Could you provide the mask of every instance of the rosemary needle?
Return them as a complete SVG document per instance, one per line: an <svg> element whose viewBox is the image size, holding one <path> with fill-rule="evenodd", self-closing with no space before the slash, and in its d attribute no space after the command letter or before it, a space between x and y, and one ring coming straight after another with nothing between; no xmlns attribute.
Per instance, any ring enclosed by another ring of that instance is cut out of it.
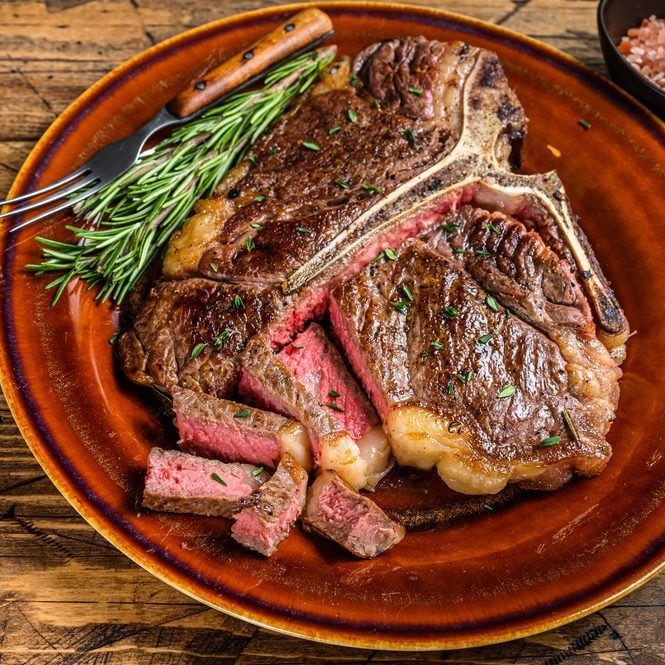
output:
<svg viewBox="0 0 665 665"><path fill-rule="evenodd" d="M198 199L210 195L227 172L246 155L252 144L286 109L295 97L305 93L334 56L334 51L328 48L304 54L287 61L266 76L262 87L248 92L236 93L223 102L177 128L151 151L143 154L132 168L75 207L76 224L65 227L73 234L74 242L64 242L43 237L36 238L42 249L42 262L25 266L39 275L57 273L45 288L55 288L53 304L57 302L70 280L78 277L99 290L95 298L104 300L110 298L121 303L187 216Z"/></svg>

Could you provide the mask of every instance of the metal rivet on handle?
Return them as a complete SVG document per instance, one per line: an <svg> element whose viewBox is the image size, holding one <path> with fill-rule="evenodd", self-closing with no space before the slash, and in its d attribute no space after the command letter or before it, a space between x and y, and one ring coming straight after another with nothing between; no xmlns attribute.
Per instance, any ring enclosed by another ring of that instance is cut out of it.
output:
<svg viewBox="0 0 665 665"><path fill-rule="evenodd" d="M200 81L195 84L196 91L197 90L201 91L204 90L206 87L206 82L204 81Z"/></svg>
<svg viewBox="0 0 665 665"><path fill-rule="evenodd" d="M250 51L246 51L243 55L243 60L250 60L254 57L254 53L253 50L248 50Z"/></svg>
<svg viewBox="0 0 665 665"><path fill-rule="evenodd" d="M289 23L285 25L284 30L287 32L289 32L295 29L295 24L291 23Z"/></svg>

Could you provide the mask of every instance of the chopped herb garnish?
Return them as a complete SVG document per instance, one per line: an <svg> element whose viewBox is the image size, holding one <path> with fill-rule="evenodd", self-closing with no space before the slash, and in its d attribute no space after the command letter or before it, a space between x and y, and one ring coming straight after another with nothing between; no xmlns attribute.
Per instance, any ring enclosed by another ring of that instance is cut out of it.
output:
<svg viewBox="0 0 665 665"><path fill-rule="evenodd" d="M484 510L490 511L490 512L494 510L493 506L492 506L489 504L483 504L482 506Z"/></svg>
<svg viewBox="0 0 665 665"><path fill-rule="evenodd" d="M419 96L423 94L423 89L424 88L420 87L413 86L408 88L408 92Z"/></svg>
<svg viewBox="0 0 665 665"><path fill-rule="evenodd" d="M553 435L555 436L550 436L544 439L540 442L538 447L546 447L558 445L561 441L561 437L557 435Z"/></svg>
<svg viewBox="0 0 665 665"><path fill-rule="evenodd" d="M220 350L223 344L230 338L233 333L233 329L227 328L225 330L213 339L213 345L216 350Z"/></svg>
<svg viewBox="0 0 665 665"><path fill-rule="evenodd" d="M358 117L356 111L352 108L348 108L347 111L347 115L348 119L351 123L355 123L358 121Z"/></svg>
<svg viewBox="0 0 665 665"><path fill-rule="evenodd" d="M306 140L301 143L302 147L303 147L309 150L316 151L320 151L320 146L315 142L310 140Z"/></svg>
<svg viewBox="0 0 665 665"><path fill-rule="evenodd" d="M455 307L450 305L445 307L443 311L442 316L446 319L450 320L455 318L459 315L459 310Z"/></svg>
<svg viewBox="0 0 665 665"><path fill-rule="evenodd" d="M303 226L299 226L298 228L297 226L297 232L304 235L309 235L313 233L313 231L311 228Z"/></svg>
<svg viewBox="0 0 665 665"><path fill-rule="evenodd" d="M397 252L393 249L389 247L388 247L383 250L383 254L384 253L386 258L393 261L397 260L398 256Z"/></svg>
<svg viewBox="0 0 665 665"><path fill-rule="evenodd" d="M590 129L591 128L591 124L585 120L584 119L580 119L578 122L578 123L585 131Z"/></svg>
<svg viewBox="0 0 665 665"><path fill-rule="evenodd" d="M244 409L235 413L233 417L236 418L247 418L251 415L249 409Z"/></svg>
<svg viewBox="0 0 665 665"><path fill-rule="evenodd" d="M331 389L328 394L331 398L335 398L340 396L340 393L334 389Z"/></svg>
<svg viewBox="0 0 665 665"><path fill-rule="evenodd" d="M421 351L420 356L420 357L424 359L428 357L429 354L428 351Z"/></svg>
<svg viewBox="0 0 665 665"><path fill-rule="evenodd" d="M485 301L485 304L493 311L498 313L499 312L499 308L498 303L495 297L491 295L487 294Z"/></svg>
<svg viewBox="0 0 665 665"><path fill-rule="evenodd" d="M513 396L516 392L516 388L514 385L510 384L506 386L498 393L498 398L507 398Z"/></svg>
<svg viewBox="0 0 665 665"><path fill-rule="evenodd" d="M209 265L211 270L214 272L217 272L218 270L218 264L215 262L211 262Z"/></svg>
<svg viewBox="0 0 665 665"><path fill-rule="evenodd" d="M207 343L201 342L197 344L196 344L192 350L190 355L190 359L196 359L205 349L208 346Z"/></svg>
<svg viewBox="0 0 665 665"><path fill-rule="evenodd" d="M118 337L118 333L113 334L108 340L108 344L110 345L114 345L117 341Z"/></svg>
<svg viewBox="0 0 665 665"><path fill-rule="evenodd" d="M349 78L349 82L351 85L355 85L358 81L358 77L356 74L352 74Z"/></svg>
<svg viewBox="0 0 665 665"><path fill-rule="evenodd" d="M478 338L478 343L481 344L487 344L492 338L492 333L488 333L483 335Z"/></svg>
<svg viewBox="0 0 665 665"><path fill-rule="evenodd" d="M333 135L337 133L341 130L341 126L334 126L336 127L332 127L328 132L328 134L332 136Z"/></svg>
<svg viewBox="0 0 665 665"><path fill-rule="evenodd" d="M491 233L495 234L499 234L499 230L494 224L487 222L489 223L486 223L482 224L482 228L489 230Z"/></svg>
<svg viewBox="0 0 665 665"><path fill-rule="evenodd" d="M401 290L405 297L409 302L413 302L414 299L411 291L407 285L401 285Z"/></svg>
<svg viewBox="0 0 665 665"><path fill-rule="evenodd" d="M391 302L392 306L398 311L404 314L407 310L407 303L403 300L399 300Z"/></svg>
<svg viewBox="0 0 665 665"><path fill-rule="evenodd" d="M443 228L444 232L447 233L451 233L460 226L456 223L447 223Z"/></svg>
<svg viewBox="0 0 665 665"><path fill-rule="evenodd" d="M251 223L250 225L252 229L258 230L263 228L263 225L259 223Z"/></svg>
<svg viewBox="0 0 665 665"><path fill-rule="evenodd" d="M253 238L251 237L247 237L245 243L245 247L247 251L247 252L251 252L255 247L255 242Z"/></svg>
<svg viewBox="0 0 665 665"><path fill-rule="evenodd" d="M443 343L439 340L435 340L431 345L432 348L437 351L443 349L444 347Z"/></svg>
<svg viewBox="0 0 665 665"><path fill-rule="evenodd" d="M481 248L476 248L473 250L475 255L482 256L487 256L491 255L491 252L485 249Z"/></svg>
<svg viewBox="0 0 665 665"><path fill-rule="evenodd" d="M235 295L233 298L233 304L234 308L238 310L244 308L244 302L240 295Z"/></svg>
<svg viewBox="0 0 665 665"><path fill-rule="evenodd" d="M465 384L469 382L474 377L475 373L474 369L471 369L465 373L460 374L459 373L457 377L460 382L460 383Z"/></svg>
<svg viewBox="0 0 665 665"><path fill-rule="evenodd" d="M259 465L252 470L252 476L255 477L259 476L259 475L265 471L265 467L263 465Z"/></svg>
<svg viewBox="0 0 665 665"><path fill-rule="evenodd" d="M277 146L272 146L266 151L268 155L272 155L279 151L279 147Z"/></svg>
<svg viewBox="0 0 665 665"><path fill-rule="evenodd" d="M416 136L412 128L406 128L402 130L401 129L401 134L407 138L410 142L415 144L416 142Z"/></svg>
<svg viewBox="0 0 665 665"><path fill-rule="evenodd" d="M366 191L377 194L382 192L381 188L375 185L371 184L364 183L359 186Z"/></svg>
<svg viewBox="0 0 665 665"><path fill-rule="evenodd" d="M374 97L372 104L374 108L379 109L381 108L381 103L379 99L375 98Z"/></svg>
<svg viewBox="0 0 665 665"><path fill-rule="evenodd" d="M505 308L504 314L506 319L510 319L511 315L511 311L509 308Z"/></svg>
<svg viewBox="0 0 665 665"><path fill-rule="evenodd" d="M349 189L350 185L348 181L345 181L340 178L339 178L335 180L335 182L340 188L345 189Z"/></svg>
<svg viewBox="0 0 665 665"><path fill-rule="evenodd" d="M382 251L380 253L376 255L376 257L370 262L373 264L378 262L382 259L385 258L385 253L386 252Z"/></svg>
<svg viewBox="0 0 665 665"><path fill-rule="evenodd" d="M455 385L454 381L450 380L448 384L447 389L448 394L451 395L454 393L455 389Z"/></svg>
<svg viewBox="0 0 665 665"><path fill-rule="evenodd" d="M339 412L344 412L343 408L337 404L333 402L329 402L325 404L330 408Z"/></svg>
<svg viewBox="0 0 665 665"><path fill-rule="evenodd" d="M253 154L249 154L247 157L247 159L251 164L256 165L257 163L257 159L255 155Z"/></svg>
<svg viewBox="0 0 665 665"><path fill-rule="evenodd" d="M462 424L460 422L454 421L449 424L448 429L449 433L456 433L460 432Z"/></svg>
<svg viewBox="0 0 665 665"><path fill-rule="evenodd" d="M465 251L463 247L453 247L453 253L456 254L464 254Z"/></svg>
<svg viewBox="0 0 665 665"><path fill-rule="evenodd" d="M563 411L562 414L563 419L571 435L577 444L580 442L579 436L572 418L568 411Z"/></svg>
<svg viewBox="0 0 665 665"><path fill-rule="evenodd" d="M266 195L260 194L258 195L256 195L253 200L255 202L262 202L266 200Z"/></svg>
<svg viewBox="0 0 665 665"><path fill-rule="evenodd" d="M212 479L217 482L224 486L228 485L227 484L217 473L213 472L210 475L211 479Z"/></svg>

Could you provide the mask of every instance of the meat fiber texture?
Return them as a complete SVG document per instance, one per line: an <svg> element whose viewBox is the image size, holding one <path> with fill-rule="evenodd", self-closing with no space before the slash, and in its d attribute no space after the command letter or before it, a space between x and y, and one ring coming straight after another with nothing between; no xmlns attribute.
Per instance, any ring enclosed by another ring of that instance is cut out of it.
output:
<svg viewBox="0 0 665 665"><path fill-rule="evenodd" d="M436 469L448 485L467 494L497 492L509 482L542 489L555 489L576 474L594 475L606 465L612 450L605 438L616 408L621 361L630 328L555 173L527 175L515 172L526 131L525 114L494 53L462 42L441 43L420 37L406 37L368 46L354 58L337 60L308 94L252 147L251 159L243 160L173 238L164 259L162 277L149 289L118 345L121 364L130 379L175 395L182 388L223 400L242 400L300 423L309 438L315 470L334 470L355 489L376 483L359 444L367 427L386 435L399 464ZM285 453L272 429L261 441L226 426L222 430L238 443L239 457L252 455L265 444L272 460ZM337 349L317 337L316 321L333 328ZM355 384L353 373L367 393L335 387ZM325 390L339 392L338 403L326 398Z"/></svg>
<svg viewBox="0 0 665 665"><path fill-rule="evenodd" d="M231 530L232 537L238 542L246 547L266 556L270 556L275 553L279 544L287 537L301 513L305 504L308 476L306 472L289 453L285 453L273 476L259 488L254 503L236 514Z"/></svg>
<svg viewBox="0 0 665 665"><path fill-rule="evenodd" d="M402 525L389 517L369 498L356 492L342 481L334 472L328 471L321 474L314 482L308 491L306 507L303 517L304 525L309 529L337 543L351 553L361 558L373 558L400 542L404 537L406 532Z"/></svg>
<svg viewBox="0 0 665 665"><path fill-rule="evenodd" d="M201 515L230 517L250 501L253 494L269 476L261 469L249 464L230 464L194 456L180 451L152 448L148 457L142 505L146 508L159 511L197 514Z"/></svg>

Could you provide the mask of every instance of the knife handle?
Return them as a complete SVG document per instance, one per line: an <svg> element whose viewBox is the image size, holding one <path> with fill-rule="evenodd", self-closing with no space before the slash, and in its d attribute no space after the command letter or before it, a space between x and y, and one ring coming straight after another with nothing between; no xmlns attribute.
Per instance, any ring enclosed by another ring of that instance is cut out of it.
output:
<svg viewBox="0 0 665 665"><path fill-rule="evenodd" d="M187 117L266 70L270 67L319 39L332 31L332 22L326 14L314 7L300 12L280 25L255 43L208 72L169 102L168 107L171 112L181 118Z"/></svg>

